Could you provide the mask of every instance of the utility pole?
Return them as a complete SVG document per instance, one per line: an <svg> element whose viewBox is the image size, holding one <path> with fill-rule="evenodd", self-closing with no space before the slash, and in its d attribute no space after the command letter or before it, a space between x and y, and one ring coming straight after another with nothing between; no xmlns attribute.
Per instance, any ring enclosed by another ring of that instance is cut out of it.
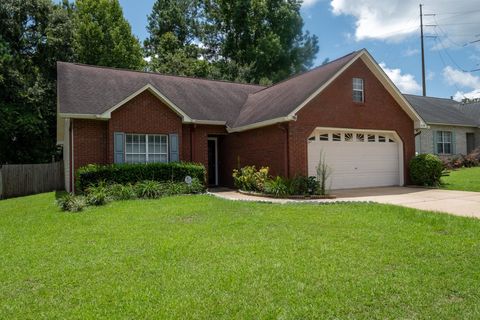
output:
<svg viewBox="0 0 480 320"><path fill-rule="evenodd" d="M424 44L423 25L423 19L422 4L419 5L420 11L420 21L421 41L421 50L422 70L422 92L423 96L426 96L426 90L425 71L425 63L424 48Z"/></svg>

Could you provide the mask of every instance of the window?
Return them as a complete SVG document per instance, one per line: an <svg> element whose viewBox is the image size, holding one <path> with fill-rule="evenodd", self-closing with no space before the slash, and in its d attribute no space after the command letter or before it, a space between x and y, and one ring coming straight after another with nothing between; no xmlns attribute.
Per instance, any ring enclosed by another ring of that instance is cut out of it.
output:
<svg viewBox="0 0 480 320"><path fill-rule="evenodd" d="M381 142L386 142L386 137L384 136L379 135L378 137L378 141Z"/></svg>
<svg viewBox="0 0 480 320"><path fill-rule="evenodd" d="M364 83L363 79L359 78L353 78L353 100L354 102L363 103L364 101Z"/></svg>
<svg viewBox="0 0 480 320"><path fill-rule="evenodd" d="M335 134L332 134L332 141L341 141L341 134L339 133Z"/></svg>
<svg viewBox="0 0 480 320"><path fill-rule="evenodd" d="M310 136L308 140L311 141L315 141L316 140L315 136L311 136L311 138Z"/></svg>
<svg viewBox="0 0 480 320"><path fill-rule="evenodd" d="M345 133L344 136L345 141L348 142L352 142L353 140L353 133Z"/></svg>
<svg viewBox="0 0 480 320"><path fill-rule="evenodd" d="M370 142L374 142L376 141L375 136L376 135L368 134L367 137L367 141Z"/></svg>
<svg viewBox="0 0 480 320"><path fill-rule="evenodd" d="M452 132L448 131L437 131L436 134L437 142L436 140L437 152L439 154L451 154L452 152Z"/></svg>
<svg viewBox="0 0 480 320"><path fill-rule="evenodd" d="M126 134L126 142L125 161L128 163L136 163L159 162L168 162L168 142L167 135L156 135L134 134Z"/></svg>
<svg viewBox="0 0 480 320"><path fill-rule="evenodd" d="M359 142L364 142L364 134L361 134L357 133L356 136L356 140Z"/></svg>

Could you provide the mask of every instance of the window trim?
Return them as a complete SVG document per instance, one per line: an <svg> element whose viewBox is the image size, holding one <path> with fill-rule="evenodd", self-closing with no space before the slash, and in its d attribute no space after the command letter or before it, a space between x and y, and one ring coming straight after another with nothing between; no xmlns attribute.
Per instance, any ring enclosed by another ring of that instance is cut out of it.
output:
<svg viewBox="0 0 480 320"><path fill-rule="evenodd" d="M452 155L453 153L453 133L452 131L444 130L437 130L435 136L435 148L436 154L443 155ZM450 140L449 142L445 141L445 135L447 132L450 136ZM447 145L449 145L450 152L448 153L445 152L445 145L449 144ZM439 145L442 145L442 152L439 152Z"/></svg>
<svg viewBox="0 0 480 320"><path fill-rule="evenodd" d="M169 138L168 134L152 134L132 133L125 133L124 146L124 155L125 163L138 163L136 162L129 162L127 161L127 136L144 136L145 138L145 162L137 162L146 164L150 163L149 160L149 149L148 144L149 146L149 142L148 140L149 136L156 136L165 137L166 141L166 152L164 153L152 153L152 155L166 155L166 162L162 162L160 161L154 163L168 163L170 162L169 151ZM140 152L134 153L130 152L128 154L133 155L143 155L143 153L138 153Z"/></svg>
<svg viewBox="0 0 480 320"><path fill-rule="evenodd" d="M363 104L365 101L365 92L364 79L362 78L361 78L356 77L352 78L352 99L354 103L356 103ZM353 94L356 92L360 92L361 94L361 101L357 101L354 99L355 95ZM361 89L355 88L355 82L356 80L360 80L361 85Z"/></svg>

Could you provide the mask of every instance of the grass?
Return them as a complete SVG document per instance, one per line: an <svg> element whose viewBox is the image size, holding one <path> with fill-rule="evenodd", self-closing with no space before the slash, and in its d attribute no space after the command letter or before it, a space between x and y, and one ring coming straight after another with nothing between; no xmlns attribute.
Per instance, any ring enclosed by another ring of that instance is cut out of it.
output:
<svg viewBox="0 0 480 320"><path fill-rule="evenodd" d="M207 196L172 197L154 200L120 201L79 213L62 213L54 206L54 193L0 201L0 319L74 318L81 319L304 319L480 319L480 221L392 206L371 204L289 205L231 202Z"/></svg>
<svg viewBox="0 0 480 320"><path fill-rule="evenodd" d="M480 192L480 167L474 167L472 168L463 168L451 171L449 175L441 179L444 184L441 188L452 190L473 191Z"/></svg>

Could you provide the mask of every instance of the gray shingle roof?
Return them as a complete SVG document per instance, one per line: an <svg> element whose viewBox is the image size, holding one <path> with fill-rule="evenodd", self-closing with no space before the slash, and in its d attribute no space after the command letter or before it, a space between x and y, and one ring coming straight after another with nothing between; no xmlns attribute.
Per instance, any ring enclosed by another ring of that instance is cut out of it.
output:
<svg viewBox="0 0 480 320"><path fill-rule="evenodd" d="M457 104L456 108L458 109L475 122L479 127L480 125L480 103L472 103L468 104Z"/></svg>
<svg viewBox="0 0 480 320"><path fill-rule="evenodd" d="M81 114L101 114L149 84L159 91L191 118L198 120L211 120L232 122L236 119L241 107L249 94L261 90L263 86L252 85L185 77L171 76L152 73L84 65L78 64L57 62L58 83L58 93L60 113Z"/></svg>
<svg viewBox="0 0 480 320"><path fill-rule="evenodd" d="M358 52L352 52L352 53L306 72L288 79L249 95L233 127L239 127L254 123L287 116L318 89L329 80L343 67L354 58L355 58Z"/></svg>
<svg viewBox="0 0 480 320"><path fill-rule="evenodd" d="M463 111L460 103L454 100L441 98L417 96L417 95L404 94L405 97L412 106L419 114L424 119L427 124L441 124L458 125L475 127L479 125L480 111L475 120L474 116Z"/></svg>
<svg viewBox="0 0 480 320"><path fill-rule="evenodd" d="M147 85L150 84L178 107L191 118L197 120L205 120L226 121L229 127L237 127L285 116L289 114L344 66L355 57L358 52L354 52L321 66L268 87L186 77L171 76L154 73L134 71L61 62L57 62L58 95L60 113L69 114L85 114L98 115L103 113Z"/></svg>

